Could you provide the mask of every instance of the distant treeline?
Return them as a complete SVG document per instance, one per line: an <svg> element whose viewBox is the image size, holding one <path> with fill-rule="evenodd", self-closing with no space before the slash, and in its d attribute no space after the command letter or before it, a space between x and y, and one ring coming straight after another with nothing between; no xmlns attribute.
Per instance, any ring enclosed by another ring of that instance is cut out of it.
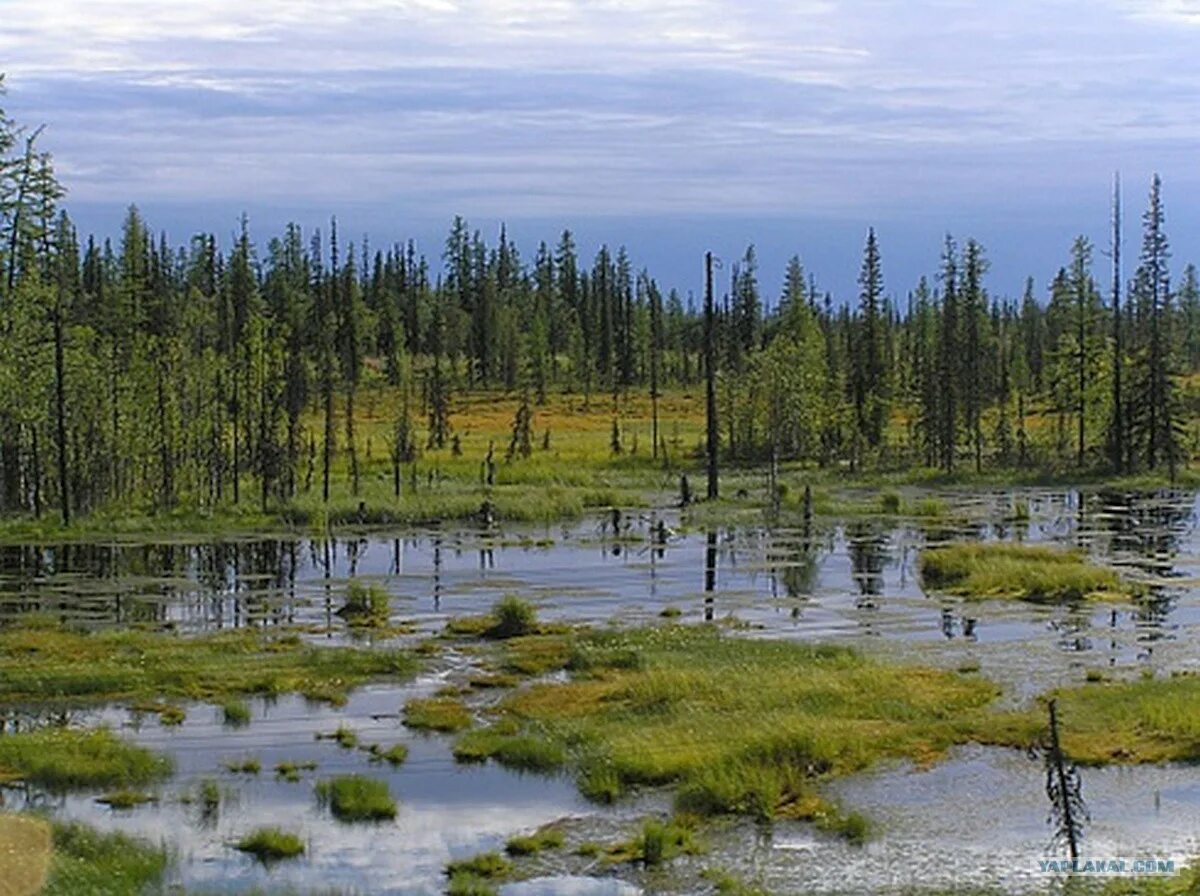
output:
<svg viewBox="0 0 1200 896"><path fill-rule="evenodd" d="M304 234L294 225L262 245L252 242L246 221L232 246L200 233L182 247L155 236L134 207L129 209L118 244L80 238L60 203L64 193L38 137L0 114L0 513L80 513L117 503L204 506L255 499L267 506L310 489L329 495L331 477L357 492L360 471L354 405L363 387L394 386L392 464L450 444L452 393L473 388L515 389L535 405L552 389L578 392L613 414L632 390L662 391L703 381L706 333L714 338L722 457L747 461L776 458L861 467L919 465L946 469L1071 464L1118 473L1172 467L1191 453L1183 437L1183 374L1200 369L1200 285L1192 265L1172 282L1159 179L1153 177L1132 278L1121 273L1119 191L1114 192L1114 237L1102 275L1097 275L1092 244L1080 236L1043 298L1030 278L1020 299L990 295L983 246L946 239L940 271L900 300L884 295L880 248L872 230L867 236L856 302L820 292L793 257L782 293L766 312L753 247L732 267L729 290L716 298L715 326L707 329L701 311L632 266L624 247L582 260L570 231L524 260L503 229L493 246L457 217L439 256L431 261L411 242L382 249L342 241L335 220L324 233Z"/></svg>

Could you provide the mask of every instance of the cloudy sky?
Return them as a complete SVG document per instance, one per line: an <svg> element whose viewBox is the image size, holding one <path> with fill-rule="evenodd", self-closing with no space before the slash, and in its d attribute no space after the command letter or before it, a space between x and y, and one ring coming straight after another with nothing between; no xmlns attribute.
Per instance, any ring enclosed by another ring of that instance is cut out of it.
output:
<svg viewBox="0 0 1200 896"><path fill-rule="evenodd" d="M942 233L978 237L989 251L993 291L1014 293L1028 274L1045 286L1078 232L1105 244L1111 174L1123 174L1132 240L1151 172L1162 173L1177 267L1200 256L1200 0L791 0L185 0L0 0L0 71L7 72L9 113L25 123L49 125L44 139L70 191L69 206L85 229L114 233L124 207L134 201L175 240L201 229L229 234L243 209L262 236L291 218L315 227L334 213L350 234L369 233L375 246L412 235L435 255L449 218L459 212L490 233L504 218L527 252L569 225L588 254L602 241L628 244L636 261L685 291L700 284L698 257L708 248L732 259L751 241L759 246L765 286L774 291L785 257L798 252L822 285L851 296L866 226L879 230L888 289L901 296L921 273L935 270Z"/></svg>

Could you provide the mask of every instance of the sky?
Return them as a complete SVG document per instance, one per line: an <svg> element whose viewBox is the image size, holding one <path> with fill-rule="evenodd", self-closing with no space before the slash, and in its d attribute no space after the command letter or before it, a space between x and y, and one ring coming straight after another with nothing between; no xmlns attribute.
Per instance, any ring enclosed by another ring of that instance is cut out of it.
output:
<svg viewBox="0 0 1200 896"><path fill-rule="evenodd" d="M461 214L493 240L503 220L526 256L570 227L588 258L601 243L622 244L667 287L700 291L705 250L724 260L722 278L750 242L757 246L764 292L776 295L786 259L797 253L820 286L853 301L866 229L878 230L887 291L901 298L922 274L935 274L944 234L980 240L991 263L987 284L995 295L1016 295L1029 275L1043 292L1080 232L1097 243L1097 275L1104 280L1112 174L1122 172L1130 255L1152 172L1161 173L1175 268L1200 257L1200 0L790 0L122 0L0 0L0 72L6 72L8 114L28 125L47 124L43 139L69 192L66 204L82 230L115 235L131 202L174 241L208 230L228 240L244 211L261 240L292 219L311 229L337 216L342 233L377 247L411 237L436 258L452 215Z"/></svg>

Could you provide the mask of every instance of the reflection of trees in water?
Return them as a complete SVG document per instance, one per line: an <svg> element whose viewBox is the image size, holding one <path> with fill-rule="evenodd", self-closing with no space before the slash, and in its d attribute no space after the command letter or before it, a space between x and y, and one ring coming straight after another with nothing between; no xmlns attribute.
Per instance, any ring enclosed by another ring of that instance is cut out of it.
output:
<svg viewBox="0 0 1200 896"><path fill-rule="evenodd" d="M860 598L856 605L865 608L873 608L877 605L873 599L883 593L883 570L889 559L887 548L888 544L886 533L871 523L857 522L847 526L846 534L853 578L858 586Z"/></svg>
<svg viewBox="0 0 1200 896"><path fill-rule="evenodd" d="M1094 511L1088 518L1089 531L1103 541L1102 550L1146 572L1161 576L1178 575L1174 562L1181 548L1183 540L1195 527L1194 493L1164 490L1151 493L1108 491L1097 492L1091 499Z"/></svg>

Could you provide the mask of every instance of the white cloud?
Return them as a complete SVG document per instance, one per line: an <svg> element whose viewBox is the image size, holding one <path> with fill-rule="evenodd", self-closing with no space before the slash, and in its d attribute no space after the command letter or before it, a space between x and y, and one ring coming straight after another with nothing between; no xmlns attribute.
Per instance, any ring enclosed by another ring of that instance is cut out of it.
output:
<svg viewBox="0 0 1200 896"><path fill-rule="evenodd" d="M763 211L805 205L830 210L911 202L917 188L1007 197L1047 172L1077 183L1128 158L1168 160L1200 138L1193 107L1200 83L1189 23L1200 23L1200 0L1016 1L988 4L958 0L804 0L784 4L763 0L352 0L333 3L311 0L43 0L0 2L0 57L10 74L10 106L20 117L51 123L49 138L77 198L243 197L299 201L417 201L440 210L620 212L722 208Z"/></svg>

